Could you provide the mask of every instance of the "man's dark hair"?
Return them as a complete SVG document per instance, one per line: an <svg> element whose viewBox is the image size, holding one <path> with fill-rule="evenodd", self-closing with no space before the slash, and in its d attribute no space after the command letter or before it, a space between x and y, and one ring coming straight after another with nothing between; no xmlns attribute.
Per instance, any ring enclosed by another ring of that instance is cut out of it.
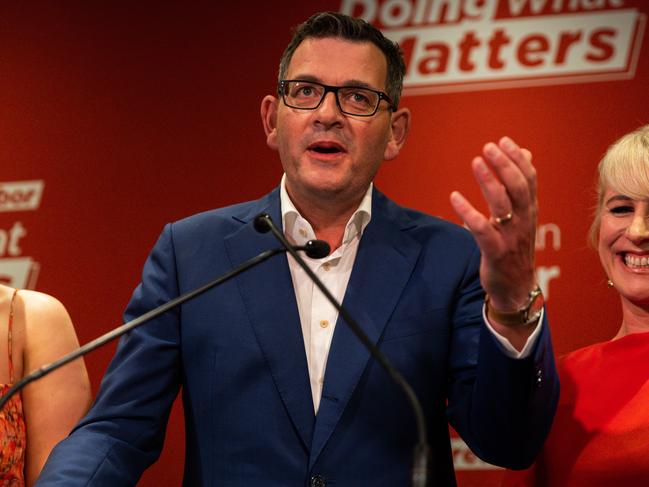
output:
<svg viewBox="0 0 649 487"><path fill-rule="evenodd" d="M284 79L294 52L303 41L308 38L327 38L336 37L351 41L364 42L370 42L377 46L385 55L387 63L386 91L392 100L395 110L399 103L405 71L405 64L402 53L397 43L388 39L376 28L364 20L352 17L336 12L322 12L314 15L296 27L293 37L281 57L279 71L279 80Z"/></svg>

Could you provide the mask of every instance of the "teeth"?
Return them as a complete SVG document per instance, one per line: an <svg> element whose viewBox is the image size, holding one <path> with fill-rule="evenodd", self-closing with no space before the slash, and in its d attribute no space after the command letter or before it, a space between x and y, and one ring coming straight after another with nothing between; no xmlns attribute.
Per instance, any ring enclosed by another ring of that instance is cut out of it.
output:
<svg viewBox="0 0 649 487"><path fill-rule="evenodd" d="M645 257L640 257L629 254L626 254L624 259L627 266L635 268L649 267L649 258Z"/></svg>

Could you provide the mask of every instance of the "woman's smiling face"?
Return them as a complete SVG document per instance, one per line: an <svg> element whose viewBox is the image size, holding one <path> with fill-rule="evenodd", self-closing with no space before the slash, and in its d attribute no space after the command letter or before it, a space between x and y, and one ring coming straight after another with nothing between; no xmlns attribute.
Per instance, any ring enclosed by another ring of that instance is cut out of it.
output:
<svg viewBox="0 0 649 487"><path fill-rule="evenodd" d="M641 199L633 198L615 191L608 186L604 193L603 204L600 210L600 223L598 245L599 256L607 275L623 298L639 306L649 306L649 197Z"/></svg>

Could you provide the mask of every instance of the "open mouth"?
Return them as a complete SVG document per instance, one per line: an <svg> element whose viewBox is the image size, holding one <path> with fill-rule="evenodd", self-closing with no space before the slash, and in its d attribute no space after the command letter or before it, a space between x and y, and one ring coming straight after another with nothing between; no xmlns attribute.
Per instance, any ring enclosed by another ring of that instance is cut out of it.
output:
<svg viewBox="0 0 649 487"><path fill-rule="evenodd" d="M340 150L334 147L319 147L319 146L312 149L310 150L312 150L319 153L328 154L341 152Z"/></svg>
<svg viewBox="0 0 649 487"><path fill-rule="evenodd" d="M308 147L308 150L321 154L337 154L345 152L342 146L334 142L319 142L313 144Z"/></svg>

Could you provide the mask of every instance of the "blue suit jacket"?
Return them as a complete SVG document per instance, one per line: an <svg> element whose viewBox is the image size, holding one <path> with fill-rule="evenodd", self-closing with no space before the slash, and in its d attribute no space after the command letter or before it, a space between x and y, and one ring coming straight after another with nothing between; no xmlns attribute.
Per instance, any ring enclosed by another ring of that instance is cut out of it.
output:
<svg viewBox="0 0 649 487"><path fill-rule="evenodd" d="M134 486L144 469L158 458L171 405L182 386L186 427L185 486L305 486L314 474L337 486L407 486L417 429L408 402L343 321L337 323L328 360L321 404L317 417L314 413L299 317L286 256L281 254L125 336L106 374L94 406L69 437L53 450L38 486ZM436 486L455 485L447 418L477 455L489 462L513 468L529 465L548 432L557 401L559 387L546 323L531 358L516 361L505 356L484 326L481 311L484 296L478 280L479 251L467 230L442 220L400 207L375 190L371 222L364 232L343 304L414 388L427 416ZM256 254L278 245L271 234L258 234L251 222L263 210L280 222L279 193L277 189L260 200L200 214L166 226L145 265L142 279L125 314L128 320L227 271Z"/></svg>

